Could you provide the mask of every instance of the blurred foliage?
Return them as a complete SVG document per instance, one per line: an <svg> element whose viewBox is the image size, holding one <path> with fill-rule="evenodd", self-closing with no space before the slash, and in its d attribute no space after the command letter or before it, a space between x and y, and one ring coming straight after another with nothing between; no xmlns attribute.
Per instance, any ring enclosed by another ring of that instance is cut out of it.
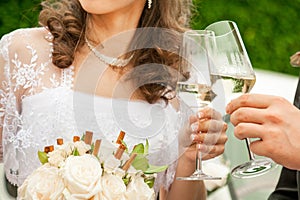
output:
<svg viewBox="0 0 300 200"><path fill-rule="evenodd" d="M192 25L193 29L203 29L210 24L216 21L223 20L232 20L236 22L239 28L252 64L254 68L265 69L295 75L299 75L299 70L290 66L289 61L289 57L297 51L300 51L300 26L299 22L300 18L300 0L287 0L283 1L265 0L194 0L195 8L195 14L193 18Z"/></svg>
<svg viewBox="0 0 300 200"><path fill-rule="evenodd" d="M192 22L193 29L203 29L208 25L216 21L228 19L235 21L238 25L246 47L254 68L258 68L281 72L296 75L298 75L298 69L291 67L289 63L289 57L294 53L300 49L300 25L298 22L300 19L300 0L280 0L276 1L272 0L194 0L195 8L195 13ZM40 0L1 0L0 5L0 37L4 34L21 27L32 27L38 25L37 20L40 7Z"/></svg>
<svg viewBox="0 0 300 200"><path fill-rule="evenodd" d="M38 25L38 16L40 8L40 4L41 0L1 0L0 3L0 37L4 34L9 32L18 28L33 27Z"/></svg>

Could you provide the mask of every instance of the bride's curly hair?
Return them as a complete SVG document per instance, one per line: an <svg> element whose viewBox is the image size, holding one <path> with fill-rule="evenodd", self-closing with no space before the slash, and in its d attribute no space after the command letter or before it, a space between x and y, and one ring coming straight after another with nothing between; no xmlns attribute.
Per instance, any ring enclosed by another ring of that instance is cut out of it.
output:
<svg viewBox="0 0 300 200"><path fill-rule="evenodd" d="M138 33L131 44L134 55L132 62L134 66L147 66L143 64L155 63L160 65L150 65L155 67L142 67L141 70L131 70L133 71L128 78L133 80L138 86L145 99L150 103L154 103L161 98L167 101L170 97L169 92L175 88L175 80L171 71L177 70L179 58L179 45L182 38L180 33L184 32L189 26L189 21L191 14L191 10L192 0L152 0L152 8L149 10L146 3L137 28L153 27L158 28L163 28L163 35L152 34L154 30L144 29L146 30ZM47 27L53 36L53 47L52 60L53 64L60 68L67 68L73 63L75 50L84 45L85 32L87 23L86 23L88 16L87 12L83 10L78 0L44 0L41 4L43 8L38 19L41 25ZM154 48L143 48L134 50L133 46L149 46Z"/></svg>

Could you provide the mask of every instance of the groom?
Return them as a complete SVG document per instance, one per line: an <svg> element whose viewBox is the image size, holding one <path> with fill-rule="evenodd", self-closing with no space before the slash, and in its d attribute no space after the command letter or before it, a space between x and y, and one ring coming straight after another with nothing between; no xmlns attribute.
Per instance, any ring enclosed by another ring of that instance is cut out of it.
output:
<svg viewBox="0 0 300 200"><path fill-rule="evenodd" d="M259 94L245 94L231 101L226 107L226 111L230 116L230 120L235 127L234 134L238 139L251 138L260 138L260 140L256 140L252 142L250 148L253 153L262 156L269 157L279 164L283 166L280 177L274 192L269 196L268 200L300 200L300 171L300 159L299 155L300 149L300 126L299 122L300 118L300 77L298 83L293 106L288 100L278 96ZM300 52L296 52L291 58L291 65L295 67L300 67Z"/></svg>
<svg viewBox="0 0 300 200"><path fill-rule="evenodd" d="M283 167L281 173L280 178L277 184L275 191L269 196L268 200L293 200L300 199L300 172L297 170L293 170ZM299 79L298 83L294 100L294 105L298 108L300 108L300 76ZM295 67L300 67L300 52L298 52L291 56L291 65Z"/></svg>

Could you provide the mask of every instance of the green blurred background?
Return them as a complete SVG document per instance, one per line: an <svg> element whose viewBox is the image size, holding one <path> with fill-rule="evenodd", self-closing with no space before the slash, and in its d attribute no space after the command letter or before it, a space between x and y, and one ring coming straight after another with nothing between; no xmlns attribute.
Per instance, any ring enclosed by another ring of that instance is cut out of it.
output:
<svg viewBox="0 0 300 200"><path fill-rule="evenodd" d="M298 69L290 67L289 61L289 57L297 51L300 50L300 26L299 22L300 18L300 0L195 0L196 11L192 24L193 28L203 28L209 24L219 20L228 19L235 21L238 25L246 47L254 68L264 69L281 72L289 74L298 75Z"/></svg>
<svg viewBox="0 0 300 200"><path fill-rule="evenodd" d="M292 68L289 63L289 57L294 53L300 49L300 26L299 22L300 18L300 0L220 0L194 0L195 8L195 14L193 18L192 25L193 29L202 29L214 22L220 20L229 19L235 21L238 25L246 47L254 68L265 69L294 75L298 75L298 69ZM1 0L0 5L0 37L4 34L20 27L30 27L38 25L37 20L40 0Z"/></svg>

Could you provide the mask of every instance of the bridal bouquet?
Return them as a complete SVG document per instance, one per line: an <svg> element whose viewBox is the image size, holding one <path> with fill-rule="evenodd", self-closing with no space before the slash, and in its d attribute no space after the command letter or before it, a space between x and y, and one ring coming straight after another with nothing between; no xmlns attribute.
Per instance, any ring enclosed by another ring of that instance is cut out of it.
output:
<svg viewBox="0 0 300 200"><path fill-rule="evenodd" d="M97 140L92 144L92 132L88 132L82 137L74 136L73 141L65 143L62 139L57 139L57 145L45 147L44 152L38 152L39 159L43 165L38 168L30 175L27 178L18 190L18 200L25 200L33 199L38 200L46 199L53 200L136 200L155 200L155 193L153 187L156 173L166 170L167 166L153 166L149 164L146 157L149 145L147 139L145 145L142 143L136 145L130 153L123 140L125 133L121 131L117 141L118 146L109 156L104 159L98 156L101 140Z"/></svg>

